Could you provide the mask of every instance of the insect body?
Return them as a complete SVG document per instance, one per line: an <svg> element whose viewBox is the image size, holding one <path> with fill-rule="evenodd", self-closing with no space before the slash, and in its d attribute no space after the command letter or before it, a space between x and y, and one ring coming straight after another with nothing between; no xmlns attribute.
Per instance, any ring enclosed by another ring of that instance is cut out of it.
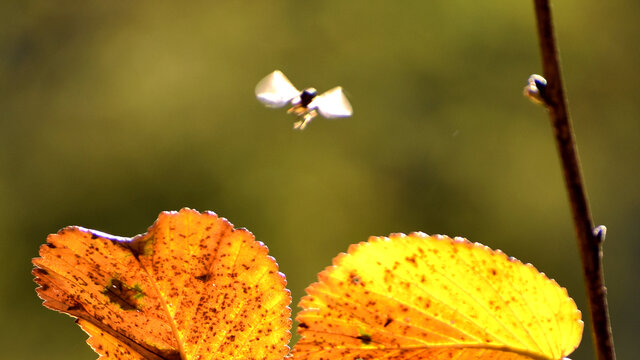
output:
<svg viewBox="0 0 640 360"><path fill-rule="evenodd" d="M260 102L269 107L276 108L282 107L290 103L293 106L287 111L296 115L301 119L294 123L294 128L300 130L304 129L311 120L319 114L326 118L338 118L351 116L353 112L351 105L339 85L318 96L315 88L308 88L302 91L296 89L281 71L277 70L268 75L257 84L255 90L256 96Z"/></svg>

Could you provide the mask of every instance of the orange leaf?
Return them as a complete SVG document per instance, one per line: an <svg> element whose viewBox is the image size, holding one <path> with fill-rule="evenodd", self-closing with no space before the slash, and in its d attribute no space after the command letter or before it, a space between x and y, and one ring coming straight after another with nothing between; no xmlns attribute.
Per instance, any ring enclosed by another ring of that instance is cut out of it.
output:
<svg viewBox="0 0 640 360"><path fill-rule="evenodd" d="M46 307L71 315L90 336L88 342L102 359L282 359L289 351L287 344L290 338L290 293L285 288L286 281L264 245L256 241L251 233L243 229L236 229L227 221L210 212L201 213L187 208L177 212L163 212L147 233L131 238L124 238L78 227L68 227L48 237L47 243L40 248L40 258L34 259L38 295L43 299Z"/></svg>
<svg viewBox="0 0 640 360"><path fill-rule="evenodd" d="M387 238L371 238L368 242L350 246L347 254L341 254L334 259L333 265L318 275L319 281L307 288L308 295L301 299L298 330L302 337L292 351L294 360L349 359L454 359L459 360L480 359L560 359L573 351L580 342L583 326L580 313L566 291L533 267L480 244L474 244L464 239L415 233L409 235L395 234Z"/></svg>

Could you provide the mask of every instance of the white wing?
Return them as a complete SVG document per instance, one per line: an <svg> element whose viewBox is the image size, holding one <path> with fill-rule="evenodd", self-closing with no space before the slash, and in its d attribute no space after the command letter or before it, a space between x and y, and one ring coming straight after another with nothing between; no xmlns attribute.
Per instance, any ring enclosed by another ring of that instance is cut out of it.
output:
<svg viewBox="0 0 640 360"><path fill-rule="evenodd" d="M344 94L341 87L338 86L316 97L308 106L308 108L313 109L315 108L324 118L332 118L347 117L353 114L352 106Z"/></svg>
<svg viewBox="0 0 640 360"><path fill-rule="evenodd" d="M295 97L300 95L300 91L296 89L281 71L277 70L263 78L256 86L255 91L257 99L264 104L269 107L277 108L285 105Z"/></svg>

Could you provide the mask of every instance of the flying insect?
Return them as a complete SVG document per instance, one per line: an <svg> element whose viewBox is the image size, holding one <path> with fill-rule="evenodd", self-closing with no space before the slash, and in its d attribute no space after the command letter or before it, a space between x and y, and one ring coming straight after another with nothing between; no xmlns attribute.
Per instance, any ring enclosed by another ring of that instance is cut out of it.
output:
<svg viewBox="0 0 640 360"><path fill-rule="evenodd" d="M293 106L286 112L294 114L300 119L294 123L294 129L303 130L308 124L312 120L319 114L328 119L347 117L351 116L353 113L352 107L343 92L342 87L338 86L318 95L315 88L307 88L302 91L298 90L287 78L281 71L276 70L264 78L256 85L255 92L257 99L268 107L275 108L279 108L289 104Z"/></svg>

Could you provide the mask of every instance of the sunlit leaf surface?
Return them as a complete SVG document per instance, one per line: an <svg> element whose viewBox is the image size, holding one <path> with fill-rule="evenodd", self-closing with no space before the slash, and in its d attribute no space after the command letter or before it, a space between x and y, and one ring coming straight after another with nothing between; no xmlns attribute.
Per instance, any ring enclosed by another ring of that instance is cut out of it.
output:
<svg viewBox="0 0 640 360"><path fill-rule="evenodd" d="M348 359L504 359L560 359L572 352L580 342L583 326L581 315L566 290L530 265L508 257L503 253L464 239L415 233L410 235L396 234L389 237L372 238L367 242L351 246L346 254L341 254L334 259L333 265L319 274L319 281L306 289L308 294L299 302L302 309L297 318L302 339L295 345L293 355L295 360Z"/></svg>
<svg viewBox="0 0 640 360"><path fill-rule="evenodd" d="M68 227L49 237L40 250L40 258L34 258L36 281L40 286L37 291L47 307L76 317L79 324L90 336L88 342L103 359L282 359L289 351L287 344L290 338L290 294L285 288L285 280L263 244L256 241L251 233L243 229L234 229L231 223L209 212L201 213L187 208L177 212L163 212L147 233L131 238L122 238L78 227Z"/></svg>

